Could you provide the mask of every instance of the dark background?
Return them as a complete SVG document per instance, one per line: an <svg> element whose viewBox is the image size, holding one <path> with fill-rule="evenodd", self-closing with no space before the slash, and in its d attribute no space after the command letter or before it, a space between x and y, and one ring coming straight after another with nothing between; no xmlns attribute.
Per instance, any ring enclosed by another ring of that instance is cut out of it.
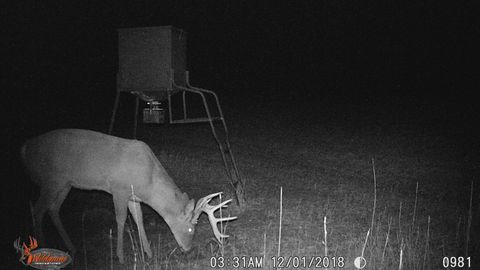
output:
<svg viewBox="0 0 480 270"><path fill-rule="evenodd" d="M30 189L18 163L18 150L22 142L27 138L55 128L66 127L86 128L106 131L115 93L115 75L117 68L117 28L168 25L173 25L188 32L187 61L193 84L217 91L225 109L227 120L250 119L254 122L258 114L279 119L285 124L302 121L308 126L336 125L351 128L411 129L464 141L466 145L478 141L478 107L480 28L477 19L480 9L475 1L336 1L136 1L127 5L120 1L12 1L0 11L4 22L2 87L6 124L4 130L6 177L2 177L3 205L14 218L26 205L16 202L21 190ZM14 230L3 242L9 243L22 231L13 218L11 225Z"/></svg>
<svg viewBox="0 0 480 270"><path fill-rule="evenodd" d="M188 64L193 84L216 90L228 107L240 101L253 107L274 107L280 111L289 111L292 107L299 115L321 113L317 108L327 106L338 114L352 115L395 114L407 122L418 121L421 116L449 122L445 127L458 121L469 123L476 103L475 95L478 84L478 50L480 42L480 25L475 21L479 10L473 1L346 1L279 2L249 1L230 1L223 3L216 1L143 1L133 5L111 1L25 1L7 10L7 56L7 80L11 80L9 95L15 97L15 107L23 112L15 121L21 127L40 122L58 126L61 119L75 120L85 117L101 118L110 111L113 102L115 75L117 68L116 28L164 25L173 25L188 31ZM306 111L298 111L298 104L305 104Z"/></svg>

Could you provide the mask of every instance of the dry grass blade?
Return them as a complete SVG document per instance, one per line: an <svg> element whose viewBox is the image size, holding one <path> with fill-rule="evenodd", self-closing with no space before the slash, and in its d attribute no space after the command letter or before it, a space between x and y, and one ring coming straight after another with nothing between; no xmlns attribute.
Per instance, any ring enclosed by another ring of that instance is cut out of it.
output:
<svg viewBox="0 0 480 270"><path fill-rule="evenodd" d="M381 262L380 269L382 269L384 260L385 258L385 254L389 239L390 232L392 220L392 218L389 219L388 227L386 235L386 237L382 253L382 257Z"/></svg>
<svg viewBox="0 0 480 270"><path fill-rule="evenodd" d="M375 216L376 205L377 197L377 186L376 179L375 162L373 157L372 159L372 167L374 186L374 195L373 206L371 223L370 232L371 230L373 235L373 231Z"/></svg>
<svg viewBox="0 0 480 270"><path fill-rule="evenodd" d="M472 218L472 209L473 191L473 180L471 183L471 187L469 208L469 212L467 226L466 237L465 256L468 257L469 244L470 240L470 233Z"/></svg>
<svg viewBox="0 0 480 270"><path fill-rule="evenodd" d="M400 249L400 253L399 264L398 268L399 270L403 269L403 258L404 250L404 246L403 237L401 242Z"/></svg>
<svg viewBox="0 0 480 270"><path fill-rule="evenodd" d="M325 253L325 257L329 256L328 255L327 237L326 221L326 216L324 216L323 225L324 223L324 244L325 250L324 248Z"/></svg>
<svg viewBox="0 0 480 270"><path fill-rule="evenodd" d="M425 247L423 263L423 268L421 269L425 269L425 267L428 257L429 242L430 234L430 216L428 216L427 231Z"/></svg>
<svg viewBox="0 0 480 270"><path fill-rule="evenodd" d="M417 208L418 192L418 182L417 180L416 185L415 198L414 205L412 221L412 230L413 230L415 226L416 212Z"/></svg>
<svg viewBox="0 0 480 270"><path fill-rule="evenodd" d="M278 240L278 244L277 257L280 257L281 245L282 229L282 225L283 207L283 188L281 185L280 190L280 203L279 208L280 206L279 212L280 210L279 217L279 223Z"/></svg>

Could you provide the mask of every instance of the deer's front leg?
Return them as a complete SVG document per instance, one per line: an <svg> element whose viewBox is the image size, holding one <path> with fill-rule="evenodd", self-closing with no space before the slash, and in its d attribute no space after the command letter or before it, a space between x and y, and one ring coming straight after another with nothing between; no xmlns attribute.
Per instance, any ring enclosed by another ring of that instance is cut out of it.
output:
<svg viewBox="0 0 480 270"><path fill-rule="evenodd" d="M140 203L138 202L133 201L129 201L128 203L128 207L130 212L133 217L134 221L136 222L140 237L140 240L143 246L143 248L149 258L153 257L152 256L152 253L150 245L146 236L146 232L145 232L143 220L143 216Z"/></svg>

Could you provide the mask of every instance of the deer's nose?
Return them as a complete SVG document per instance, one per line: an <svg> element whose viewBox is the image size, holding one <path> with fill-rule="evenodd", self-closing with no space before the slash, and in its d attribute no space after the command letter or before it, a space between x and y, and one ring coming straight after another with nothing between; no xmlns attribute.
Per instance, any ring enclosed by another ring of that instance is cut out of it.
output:
<svg viewBox="0 0 480 270"><path fill-rule="evenodd" d="M187 254L191 253L193 249L191 245L190 247L184 248L185 247L181 247L181 249L182 253Z"/></svg>

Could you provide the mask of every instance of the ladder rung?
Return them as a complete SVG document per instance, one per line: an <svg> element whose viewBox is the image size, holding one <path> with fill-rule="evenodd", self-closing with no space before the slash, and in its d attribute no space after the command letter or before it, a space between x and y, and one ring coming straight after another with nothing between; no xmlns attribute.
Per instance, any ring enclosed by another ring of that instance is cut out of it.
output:
<svg viewBox="0 0 480 270"><path fill-rule="evenodd" d="M190 123L207 122L209 122L209 118L205 117L203 118L194 118L184 119L172 120L171 124L175 124ZM218 121L223 119L220 117L211 117L212 121Z"/></svg>

